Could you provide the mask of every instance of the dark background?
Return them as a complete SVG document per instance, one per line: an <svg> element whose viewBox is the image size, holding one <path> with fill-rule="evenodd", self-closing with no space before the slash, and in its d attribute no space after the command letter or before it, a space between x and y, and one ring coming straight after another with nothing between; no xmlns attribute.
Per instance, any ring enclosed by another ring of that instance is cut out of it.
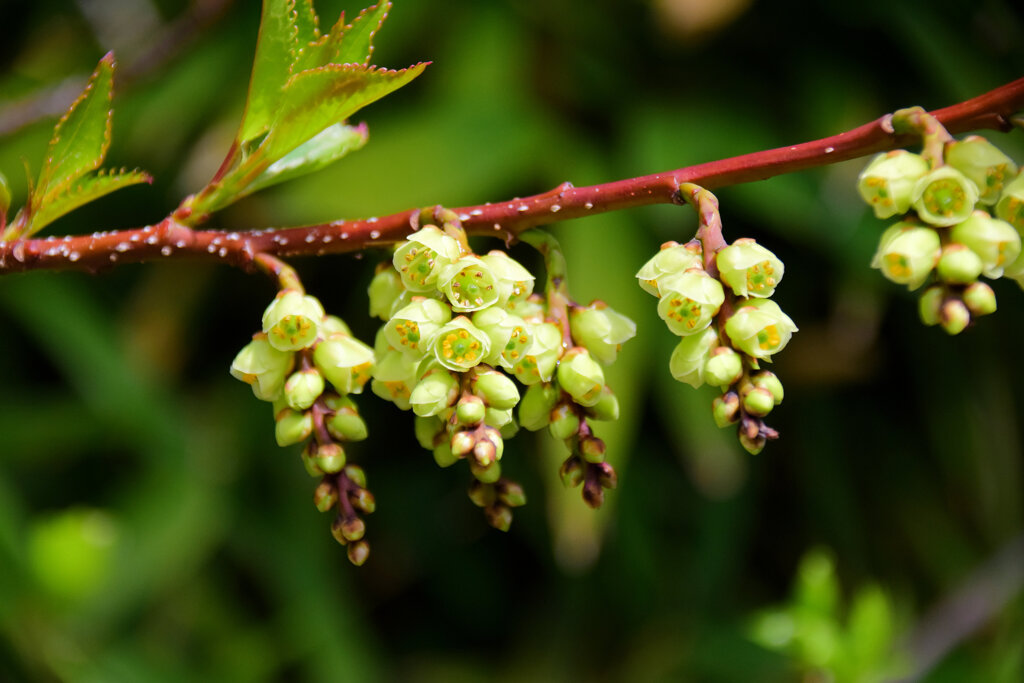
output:
<svg viewBox="0 0 1024 683"><path fill-rule="evenodd" d="M666 366L674 342L633 275L663 240L688 240L696 225L691 211L667 205L567 222L554 228L570 256L570 290L580 302L599 297L637 320L639 331L608 375L624 406L620 423L598 427L620 472L620 486L596 514L556 480L561 448L544 435L521 433L505 447L504 470L523 481L530 499L507 535L490 529L465 496L466 468L439 469L413 439L411 417L368 394L359 401L372 437L350 451L366 468L379 510L367 520L373 555L361 570L350 566L309 499L313 488L293 448L276 447L270 409L226 373L274 293L269 281L224 268L183 263L121 267L100 275L37 273L0 278L0 679L92 681L681 681L884 680L865 658L859 675L844 674L805 648L772 651L754 636L759 615L788 604L799 560L816 547L832 554L841 591L837 620L808 628L812 641L844 626L847 608L865 586L878 585L893 613L894 634L879 636L908 672L925 672L927 681L1020 681L1024 671L1024 603L1019 549L1024 526L1019 352L1024 334L1024 292L1012 281L994 283L1001 310L956 339L918 323L915 297L867 268L883 227L855 195L857 161L719 191L726 238L755 237L786 262L786 276L775 297L801 329L773 367L786 385L786 400L768 419L783 438L753 457L710 420L711 389L695 391L672 380ZM986 91L1024 74L1024 18L1011 1L716 2L712 0L398 1L378 39L374 62L391 68L432 60L422 78L358 115L370 125L370 145L328 170L241 201L212 219L217 228L248 229L391 213L419 205L466 205L541 192L567 180L583 186L836 134L903 106L941 107ZM242 110L260 7L251 1L40 0L29 4L0 1L0 168L24 200L23 158L36 174L52 127L104 51L116 49L119 61L110 166L142 167L157 181L113 194L55 223L49 235L131 227L157 221L209 178L226 150ZM379 255L295 260L309 291L371 341L365 289ZM934 607L965 590L991 562L1004 573L981 578L980 627L956 636L962 618L926 619ZM359 4L319 0L322 26ZM1023 161L1024 142L1018 133L990 138ZM680 16L735 5L718 23ZM926 638L947 642L923 656Z"/></svg>

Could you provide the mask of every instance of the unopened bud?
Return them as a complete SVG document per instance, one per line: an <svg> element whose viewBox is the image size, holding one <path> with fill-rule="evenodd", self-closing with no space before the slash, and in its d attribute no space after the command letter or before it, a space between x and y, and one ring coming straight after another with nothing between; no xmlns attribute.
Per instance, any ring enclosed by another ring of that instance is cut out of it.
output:
<svg viewBox="0 0 1024 683"><path fill-rule="evenodd" d="M919 299L919 316L924 325L931 326L941 323L941 314L942 304L946 295L944 287L937 285L927 288Z"/></svg>
<svg viewBox="0 0 1024 683"><path fill-rule="evenodd" d="M275 428L275 437L279 446L283 447L302 442L311 435L313 427L312 418L310 412L297 412L286 408L277 414Z"/></svg>
<svg viewBox="0 0 1024 683"><path fill-rule="evenodd" d="M953 242L944 246L936 268L939 276L946 282L957 284L968 284L977 280L983 269L983 263L981 257L965 245Z"/></svg>
<svg viewBox="0 0 1024 683"><path fill-rule="evenodd" d="M713 399L712 406L713 417L716 424L720 429L735 423L739 417L739 412L740 400L738 395L735 391L730 391L723 395Z"/></svg>
<svg viewBox="0 0 1024 683"><path fill-rule="evenodd" d="M598 475L598 481L603 488L608 489L616 489L618 481L616 472L610 463L605 462L593 466L597 469Z"/></svg>
<svg viewBox="0 0 1024 683"><path fill-rule="evenodd" d="M605 496L604 489L598 480L594 479L588 479L584 482L582 494L583 499L586 504L593 509L598 509L603 505Z"/></svg>
<svg viewBox="0 0 1024 683"><path fill-rule="evenodd" d="M606 450L605 443L599 438L592 436L587 436L580 439L579 448L581 454L586 461L590 463L599 463L604 462Z"/></svg>
<svg viewBox="0 0 1024 683"><path fill-rule="evenodd" d="M975 282L967 287L962 294L963 301L973 316L981 316L990 314L996 311L997 307L996 297L994 292L990 286L982 282Z"/></svg>
<svg viewBox="0 0 1024 683"><path fill-rule="evenodd" d="M778 377L773 372L765 370L757 373L751 377L751 381L754 386L766 389L770 392L776 405L780 404L784 397L784 389L782 384Z"/></svg>
<svg viewBox="0 0 1024 683"><path fill-rule="evenodd" d="M364 488L360 488L350 493L350 501L355 508L367 514L371 514L376 510L375 502L375 498L371 492Z"/></svg>
<svg viewBox="0 0 1024 683"><path fill-rule="evenodd" d="M467 491L467 494L473 504L478 507L485 508L491 506L495 503L497 496L494 484L487 484L475 479L470 485Z"/></svg>
<svg viewBox="0 0 1024 683"><path fill-rule="evenodd" d="M472 394L468 394L462 396L456 405L456 417L460 425L469 426L479 424L484 418L486 411L486 406L480 397Z"/></svg>
<svg viewBox="0 0 1024 683"><path fill-rule="evenodd" d="M481 466L474 460L470 458L469 463L470 471L476 479L484 483L492 484L498 481L501 475L501 470L500 463L495 461L485 466Z"/></svg>
<svg viewBox="0 0 1024 683"><path fill-rule="evenodd" d="M578 456L573 455L566 459L560 467L559 474L564 486L568 488L573 488L579 485L583 481L585 472L585 466L582 461Z"/></svg>
<svg viewBox="0 0 1024 683"><path fill-rule="evenodd" d="M742 447L750 454L755 455L762 451L767 441L766 437L760 434L753 437L751 437L743 431L741 430L739 434L739 441Z"/></svg>
<svg viewBox="0 0 1024 683"><path fill-rule="evenodd" d="M476 444L476 438L472 431L461 431L455 433L451 439L451 452L457 457L462 457L471 452Z"/></svg>
<svg viewBox="0 0 1024 683"><path fill-rule="evenodd" d="M599 398L597 403L588 409L588 414L596 420L605 421L616 421L619 417L619 403L617 398L609 386L605 385Z"/></svg>
<svg viewBox="0 0 1024 683"><path fill-rule="evenodd" d="M332 508L338 502L338 492L334 482L329 479L324 479L317 487L314 492L314 505L321 513L326 512Z"/></svg>
<svg viewBox="0 0 1024 683"><path fill-rule="evenodd" d="M962 332L966 328L970 321L970 312L964 302L958 299L948 299L943 303L940 314L941 318L940 324L947 333L951 335L956 335Z"/></svg>
<svg viewBox="0 0 1024 683"><path fill-rule="evenodd" d="M347 478L351 480L355 485L361 488L366 488L367 484L367 480L365 472L361 466L351 464L344 467L344 472Z"/></svg>
<svg viewBox="0 0 1024 683"><path fill-rule="evenodd" d="M549 431L554 438L559 439L567 439L572 437L579 431L580 421L575 412L569 404L565 403L560 403L551 413L550 418Z"/></svg>
<svg viewBox="0 0 1024 683"><path fill-rule="evenodd" d="M516 482L504 479L496 483L496 492L501 502L510 507L520 507L526 504L526 498L525 493L521 485Z"/></svg>
<svg viewBox="0 0 1024 683"><path fill-rule="evenodd" d="M370 553L370 547L367 541L360 540L349 545L347 551L347 555L350 562L356 566L362 566L368 558Z"/></svg>
<svg viewBox="0 0 1024 683"><path fill-rule="evenodd" d="M340 472L346 463L346 458L345 453L340 444L334 443L322 444L318 447L314 460L319 468L324 472L330 474Z"/></svg>
<svg viewBox="0 0 1024 683"><path fill-rule="evenodd" d="M506 533L510 528L513 518L513 514L510 508L504 505L499 504L484 509L485 518L490 526Z"/></svg>
<svg viewBox="0 0 1024 683"><path fill-rule="evenodd" d="M749 414L759 417L764 417L771 411L775 404L774 398L769 390L757 387L755 387L745 395L742 402L744 410Z"/></svg>
<svg viewBox="0 0 1024 683"><path fill-rule="evenodd" d="M437 465L443 468L449 467L460 459L453 452L450 443L446 442L432 448L433 456Z"/></svg>
<svg viewBox="0 0 1024 683"><path fill-rule="evenodd" d="M704 381L711 386L720 387L726 387L732 384L742 376L743 370L742 359L736 351L729 347L721 346L713 349L704 369Z"/></svg>

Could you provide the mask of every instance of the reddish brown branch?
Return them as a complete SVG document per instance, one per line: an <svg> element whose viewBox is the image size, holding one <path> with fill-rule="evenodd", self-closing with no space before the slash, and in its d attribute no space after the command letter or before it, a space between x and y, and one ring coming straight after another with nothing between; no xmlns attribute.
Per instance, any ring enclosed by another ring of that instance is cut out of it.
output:
<svg viewBox="0 0 1024 683"><path fill-rule="evenodd" d="M225 262L250 269L257 252L283 257L353 252L398 242L416 226L421 209L411 209L380 218L344 221L293 228L245 232L193 231L170 218L150 227L82 236L24 240L0 245L0 274L38 269L99 271L113 264L182 258ZM499 203L453 209L470 234L489 234L509 241L526 229L556 221L658 203L680 203L679 183L697 183L708 189L754 181L920 143L913 135L895 134L889 114L847 132L814 141L691 166L672 171L579 188L566 183L546 193ZM983 129L1009 130L1012 116L1024 109L1024 77L970 100L931 113L953 134Z"/></svg>

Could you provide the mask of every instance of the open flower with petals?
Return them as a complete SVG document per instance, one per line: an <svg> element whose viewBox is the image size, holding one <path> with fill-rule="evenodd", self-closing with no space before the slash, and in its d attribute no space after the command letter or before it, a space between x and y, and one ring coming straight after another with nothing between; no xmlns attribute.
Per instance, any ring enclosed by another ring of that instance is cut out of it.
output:
<svg viewBox="0 0 1024 683"><path fill-rule="evenodd" d="M294 364L294 353L287 351L281 351L273 347L264 333L257 333L253 338L236 356L231 365L230 372L232 376L252 386L253 393L258 399L266 401L276 401L281 395L286 379Z"/></svg>
<svg viewBox="0 0 1024 683"><path fill-rule="evenodd" d="M499 301L498 279L488 264L474 256L464 256L443 269L438 278L438 287L445 295L455 312L469 312L479 310L493 305Z"/></svg>
<svg viewBox="0 0 1024 683"><path fill-rule="evenodd" d="M784 275L784 265L773 253L750 238L739 238L731 245L724 248L717 253L716 262L722 282L728 285L736 295L764 298L770 297Z"/></svg>
<svg viewBox="0 0 1024 683"><path fill-rule="evenodd" d="M262 328L272 346L281 351L294 351L309 347L316 341L325 315L323 307L317 299L293 289L286 289L279 292L272 303L265 310L262 320Z"/></svg>
<svg viewBox="0 0 1024 683"><path fill-rule="evenodd" d="M663 244L660 250L636 273L641 289L657 297L661 296L659 283L662 276L683 272L691 268L699 268L703 267L702 252L699 242L693 241L682 245L671 241Z"/></svg>
<svg viewBox="0 0 1024 683"><path fill-rule="evenodd" d="M707 327L718 312L724 300L724 291L720 282L702 270L690 269L685 272L663 277L658 290L662 292L657 309L659 315L675 335L684 336L696 333Z"/></svg>
<svg viewBox="0 0 1024 683"><path fill-rule="evenodd" d="M434 289L440 272L446 266L461 256L461 249L457 241L437 227L430 225L410 235L404 243L399 246L393 257L393 264L406 288L415 292L428 292Z"/></svg>
<svg viewBox="0 0 1024 683"><path fill-rule="evenodd" d="M458 316L439 330L433 340L432 345L433 357L448 370L463 371L480 364L490 351L490 339L465 316Z"/></svg>
<svg viewBox="0 0 1024 683"><path fill-rule="evenodd" d="M798 329L792 320L780 308L775 302L767 299L754 299L747 302L741 307L726 321L725 330L734 347L755 358L770 361L770 356L782 350L788 343L793 333Z"/></svg>

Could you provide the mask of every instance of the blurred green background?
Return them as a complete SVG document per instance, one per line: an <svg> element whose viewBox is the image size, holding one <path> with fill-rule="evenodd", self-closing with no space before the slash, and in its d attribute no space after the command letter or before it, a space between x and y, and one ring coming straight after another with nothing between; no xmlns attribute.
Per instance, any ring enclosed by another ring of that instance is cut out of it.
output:
<svg viewBox="0 0 1024 683"><path fill-rule="evenodd" d="M545 435L521 434L506 446L506 470L525 484L530 500L507 535L491 530L465 496L466 469L439 470L414 441L410 417L368 395L360 401L372 438L354 449L379 503L368 522L373 554L363 569L352 568L314 507L297 448L276 448L270 411L226 372L274 293L270 282L222 267L184 263L122 267L100 275L34 273L0 278L0 681L875 681L910 675L918 680L1015 682L1024 679L1024 469L1021 456L1024 370L1015 364L1024 332L1024 295L1014 282L996 282L1000 311L957 339L918 324L915 298L867 268L881 229L853 190L860 161L719 191L727 239L754 236L786 261L786 277L775 297L802 329L775 364L788 396L769 421L783 436L754 458L710 420L711 393L673 382L666 369L673 342L633 274L661 242L693 235L693 212L666 205L595 217L554 227L570 256L571 290L580 302L599 297L637 320L639 331L609 375L625 406L620 424L598 426L620 471L620 487L597 514L556 481L559 450ZM375 63L390 67L434 61L417 82L359 114L371 127L370 145L324 172L244 200L213 218L215 227L242 229L378 215L426 204L464 205L644 174L837 133L906 105L940 108L1024 74L1024 11L1011 0L865 0L855 3L729 0L399 0L377 41ZM79 233L154 223L207 180L225 152L242 111L260 4L249 0L38 0L0 3L0 168L24 198L23 158L36 173L52 127L104 51L116 48L119 64L110 165L146 168L157 181L115 193L60 220L47 233ZM380 255L295 260L308 288L366 339L373 339L364 290ZM323 25L359 3L317 0ZM1024 161L1024 135L992 135L1016 159Z"/></svg>

